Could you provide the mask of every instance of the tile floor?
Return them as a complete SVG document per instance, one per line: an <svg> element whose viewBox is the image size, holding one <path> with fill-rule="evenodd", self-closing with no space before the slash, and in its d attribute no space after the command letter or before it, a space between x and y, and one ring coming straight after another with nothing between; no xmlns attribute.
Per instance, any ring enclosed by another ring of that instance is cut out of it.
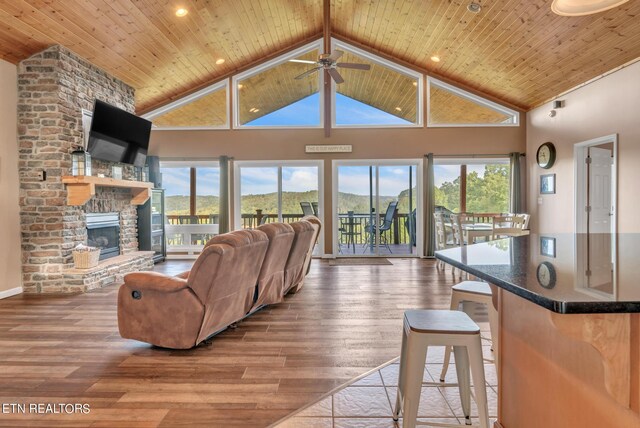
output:
<svg viewBox="0 0 640 428"><path fill-rule="evenodd" d="M273 426L275 428L392 428L402 426L392 420L392 408L395 404L399 364L396 359L365 376L358 378L329 395ZM444 384L438 383L442 365L444 347L431 347L428 351L424 382L431 382L439 384L423 386L418 416L420 422L459 424L464 427L464 419L457 386L453 385L456 381L455 367L452 360ZM492 425L497 415L497 376L493 363L485 363L485 372L489 413ZM477 409L472 399L472 423L477 424ZM489 342L483 348L486 358L492 358ZM485 323L479 323L484 330L489 327ZM487 331L483 331L483 336L489 336Z"/></svg>

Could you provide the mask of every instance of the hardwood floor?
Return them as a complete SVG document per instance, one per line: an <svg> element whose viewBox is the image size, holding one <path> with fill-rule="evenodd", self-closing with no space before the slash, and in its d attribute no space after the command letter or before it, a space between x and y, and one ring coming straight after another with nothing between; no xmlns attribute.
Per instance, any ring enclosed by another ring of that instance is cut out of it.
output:
<svg viewBox="0 0 640 428"><path fill-rule="evenodd" d="M444 273L436 269L434 261L413 259L392 259L393 266L329 266L326 261L315 261L301 293L287 297L284 303L266 308L214 338L211 344L186 351L172 351L121 338L117 331L116 299L118 286L111 286L87 294L71 296L17 296L0 301L0 403L27 403L27 414L0 413L0 426L178 427L183 426L232 427L265 427L342 384L386 362L399 355L403 311L408 308L444 308L449 306L450 286L456 282L449 269ZM91 410L88 414L28 415L28 403L89 403ZM157 271L173 274L186 270L192 262L171 261L157 266Z"/></svg>

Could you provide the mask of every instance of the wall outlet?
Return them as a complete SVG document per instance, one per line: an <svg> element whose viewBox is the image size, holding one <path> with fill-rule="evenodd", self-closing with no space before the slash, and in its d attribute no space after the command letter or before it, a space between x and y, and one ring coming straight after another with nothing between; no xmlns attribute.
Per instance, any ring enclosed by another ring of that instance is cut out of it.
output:
<svg viewBox="0 0 640 428"><path fill-rule="evenodd" d="M542 205L543 203L543 199L542 197L538 197L538 205Z"/></svg>

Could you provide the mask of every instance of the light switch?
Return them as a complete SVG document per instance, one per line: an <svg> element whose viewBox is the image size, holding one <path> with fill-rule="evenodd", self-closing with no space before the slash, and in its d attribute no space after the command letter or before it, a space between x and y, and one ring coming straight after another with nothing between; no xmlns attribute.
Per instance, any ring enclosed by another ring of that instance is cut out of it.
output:
<svg viewBox="0 0 640 428"><path fill-rule="evenodd" d="M538 205L542 205L543 203L543 199L542 197L538 197Z"/></svg>

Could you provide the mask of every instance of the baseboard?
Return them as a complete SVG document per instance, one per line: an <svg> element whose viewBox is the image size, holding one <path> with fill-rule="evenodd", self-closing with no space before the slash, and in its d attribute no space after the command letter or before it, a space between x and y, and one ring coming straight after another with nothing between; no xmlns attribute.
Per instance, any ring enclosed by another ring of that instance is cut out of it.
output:
<svg viewBox="0 0 640 428"><path fill-rule="evenodd" d="M17 287L12 289L1 291L0 292L0 299L2 299L14 296L23 293L23 288L21 287Z"/></svg>

